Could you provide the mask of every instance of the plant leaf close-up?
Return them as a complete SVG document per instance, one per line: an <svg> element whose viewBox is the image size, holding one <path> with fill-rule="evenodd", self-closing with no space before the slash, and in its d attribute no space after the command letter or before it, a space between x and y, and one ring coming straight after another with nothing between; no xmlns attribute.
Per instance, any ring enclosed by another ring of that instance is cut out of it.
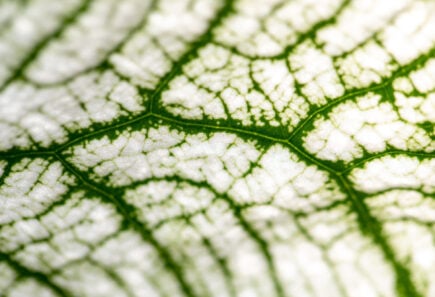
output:
<svg viewBox="0 0 435 297"><path fill-rule="evenodd" d="M0 296L9 297L342 297L435 297L435 2L430 0L123 0L0 0Z"/></svg>

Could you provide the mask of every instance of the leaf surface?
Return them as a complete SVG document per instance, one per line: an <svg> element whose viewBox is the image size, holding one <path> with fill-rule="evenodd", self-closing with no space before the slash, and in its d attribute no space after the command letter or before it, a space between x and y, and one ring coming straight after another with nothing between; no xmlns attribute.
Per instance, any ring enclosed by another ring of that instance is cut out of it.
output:
<svg viewBox="0 0 435 297"><path fill-rule="evenodd" d="M430 1L357 1L172 0L16 1L0 1L0 296L90 296L196 296L278 296L370 297L375 296L435 296L434 198L435 186L434 133L435 109L435 4Z"/></svg>

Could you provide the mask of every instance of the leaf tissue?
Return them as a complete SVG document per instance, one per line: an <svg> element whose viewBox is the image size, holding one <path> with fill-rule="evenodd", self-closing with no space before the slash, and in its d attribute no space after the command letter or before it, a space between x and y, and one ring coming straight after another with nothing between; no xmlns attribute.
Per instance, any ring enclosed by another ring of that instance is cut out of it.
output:
<svg viewBox="0 0 435 297"><path fill-rule="evenodd" d="M435 297L435 1L426 0L233 0L0 0L0 297L316 297Z"/></svg>

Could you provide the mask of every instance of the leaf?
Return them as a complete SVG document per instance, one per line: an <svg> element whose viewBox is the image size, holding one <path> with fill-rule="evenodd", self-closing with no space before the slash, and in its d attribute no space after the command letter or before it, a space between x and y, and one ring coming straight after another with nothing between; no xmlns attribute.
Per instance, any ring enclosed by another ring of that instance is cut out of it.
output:
<svg viewBox="0 0 435 297"><path fill-rule="evenodd" d="M198 296L329 296L435 296L434 200L435 184L434 138L435 92L435 4L430 1L361 1L163 0L157 1L117 0L4 1L0 5L0 296Z"/></svg>

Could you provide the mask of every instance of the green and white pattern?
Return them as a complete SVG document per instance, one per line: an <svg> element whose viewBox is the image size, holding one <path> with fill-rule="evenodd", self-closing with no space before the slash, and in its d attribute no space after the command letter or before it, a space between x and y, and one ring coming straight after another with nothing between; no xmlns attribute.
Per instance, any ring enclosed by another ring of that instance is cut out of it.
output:
<svg viewBox="0 0 435 297"><path fill-rule="evenodd" d="M173 297L177 296L196 297L340 297L435 297L435 1L426 0L323 0L240 0L236 1L212 0L0 0L0 296L9 297Z"/></svg>

